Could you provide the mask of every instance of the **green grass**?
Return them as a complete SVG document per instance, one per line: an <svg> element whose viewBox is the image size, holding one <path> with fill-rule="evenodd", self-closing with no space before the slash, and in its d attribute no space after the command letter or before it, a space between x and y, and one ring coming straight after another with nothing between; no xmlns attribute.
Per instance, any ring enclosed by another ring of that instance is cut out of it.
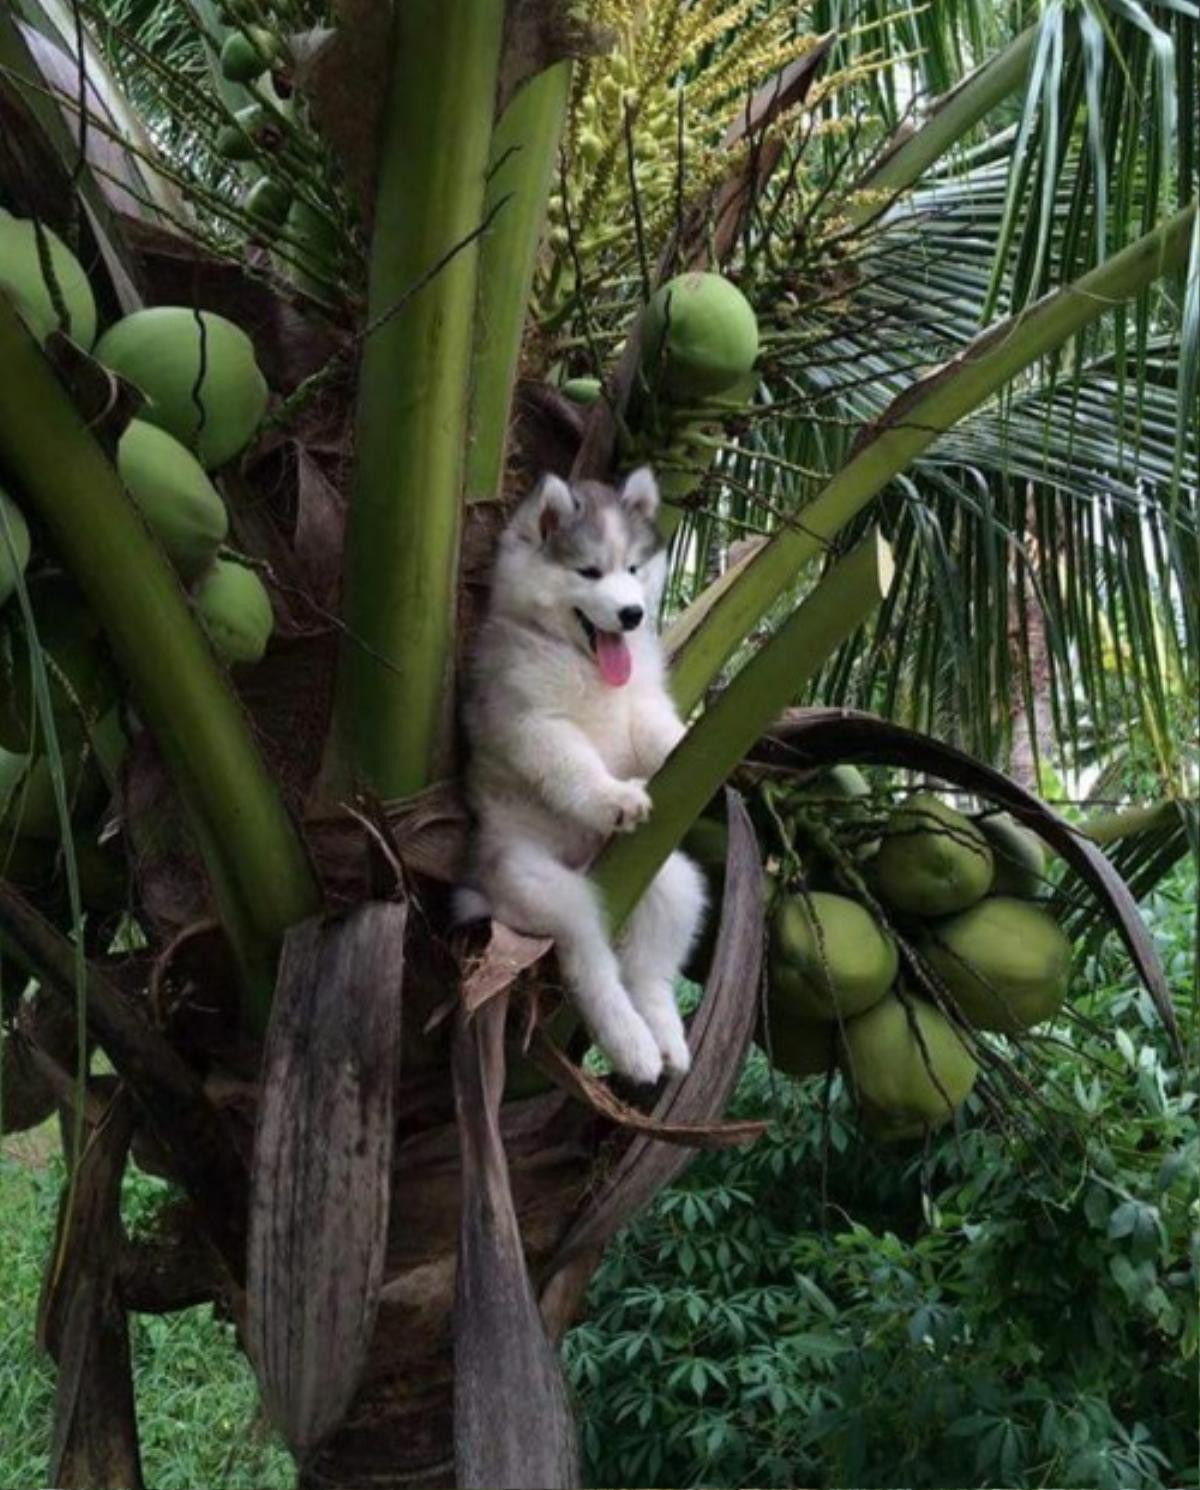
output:
<svg viewBox="0 0 1200 1490"><path fill-rule="evenodd" d="M147 1490L290 1489L295 1479L292 1461L262 1422L252 1373L236 1345L231 1326L216 1319L206 1305L167 1317L131 1316L131 1327L143 1467ZM0 1158L0 1256L4 1259L0 1297L0 1486L45 1486L54 1385L53 1365L36 1353L33 1336L42 1269L51 1243L58 1195L64 1173L53 1121L35 1133L5 1140ZM131 1173L126 1182L123 1211L132 1226L156 1208L167 1187L139 1173Z"/></svg>

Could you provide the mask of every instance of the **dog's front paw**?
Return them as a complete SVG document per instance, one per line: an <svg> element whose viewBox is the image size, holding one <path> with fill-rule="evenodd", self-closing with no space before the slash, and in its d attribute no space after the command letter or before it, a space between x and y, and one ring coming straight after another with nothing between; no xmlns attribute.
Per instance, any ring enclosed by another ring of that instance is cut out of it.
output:
<svg viewBox="0 0 1200 1490"><path fill-rule="evenodd" d="M620 832L631 832L649 817L652 806L651 799L645 788L644 781L636 779L615 782L609 796L609 805L613 814L610 829Z"/></svg>

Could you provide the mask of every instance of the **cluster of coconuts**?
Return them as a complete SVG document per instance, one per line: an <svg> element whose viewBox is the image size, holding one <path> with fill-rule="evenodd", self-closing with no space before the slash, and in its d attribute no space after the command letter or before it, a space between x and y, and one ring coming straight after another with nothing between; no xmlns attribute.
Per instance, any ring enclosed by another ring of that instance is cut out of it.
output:
<svg viewBox="0 0 1200 1490"><path fill-rule="evenodd" d="M115 454L118 472L134 504L176 570L217 653L230 664L261 659L274 626L270 599L258 574L222 549L228 532L228 510L209 473L235 457L253 437L267 408L268 390L247 334L222 316L171 305L135 311L98 334L98 315L92 289L78 259L53 231L0 210L0 288L40 342L58 329L141 392L146 401L120 435ZM14 856L28 855L30 868L57 848L59 828L51 769L44 752L44 732L36 720L27 618L14 593L22 575L42 651L72 815L84 820L104 802L125 742L118 707L118 685L98 623L67 575L31 564L33 542L24 515L11 493L0 491L0 841L7 846L9 877L24 878ZM54 291L43 272L42 254L49 258Z"/></svg>
<svg viewBox="0 0 1200 1490"><path fill-rule="evenodd" d="M973 1047L975 1030L1020 1035L1054 1016L1066 997L1071 957L1070 940L1038 899L1046 891L1045 855L1039 838L1005 814L990 810L970 818L930 791L907 796L882 817L874 810L871 788L856 767L840 766L811 781L771 791L769 817L788 840L790 865L771 875L766 1017L758 1035L776 1068L798 1079L840 1067L859 1102L867 1131L882 1139L913 1138L948 1121L973 1088L978 1072ZM720 825L701 820L683 845L712 873L723 846ZM902 959L898 935L913 955Z"/></svg>
<svg viewBox="0 0 1200 1490"><path fill-rule="evenodd" d="M285 34L261 25L261 17L253 6L224 7L220 17L229 28L219 55L220 72L229 82L252 87L259 96L235 111L232 120L219 131L215 143L217 154L240 166L247 180L240 206L251 221L256 237L280 250L286 273L303 288L315 291L324 282L337 282L338 234L334 221L295 193L283 174L262 165L273 160L294 140L310 141L296 108L291 83L293 61Z"/></svg>

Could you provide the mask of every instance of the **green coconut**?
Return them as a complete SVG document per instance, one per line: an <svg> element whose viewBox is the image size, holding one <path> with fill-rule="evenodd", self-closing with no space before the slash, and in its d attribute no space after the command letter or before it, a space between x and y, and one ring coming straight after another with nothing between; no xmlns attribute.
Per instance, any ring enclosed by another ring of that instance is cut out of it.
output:
<svg viewBox="0 0 1200 1490"><path fill-rule="evenodd" d="M13 299L17 309L34 335L41 341L60 326L60 319L42 268L37 231L33 222L5 214L0 216L0 285ZM95 301L88 279L75 256L51 229L42 228L54 279L60 289L68 323L60 327L81 346L89 350L95 339L97 320Z"/></svg>
<svg viewBox="0 0 1200 1490"><path fill-rule="evenodd" d="M244 84L256 80L280 55L281 47L278 38L270 31L260 26L248 25L245 30L230 32L221 48L219 63L222 74L227 80Z"/></svg>
<svg viewBox="0 0 1200 1490"><path fill-rule="evenodd" d="M770 939L770 986L772 996L786 1015L799 1020L834 1021L855 1017L883 998L899 970L897 948L862 905L841 895L816 890L809 895L784 898L775 908Z"/></svg>
<svg viewBox="0 0 1200 1490"><path fill-rule="evenodd" d="M920 945L920 953L936 972L957 1006L977 1028L1012 1034L1027 1030L1055 1014L1064 1002L1068 987L1072 950L1069 938L1046 910L1015 898L993 896L929 930Z"/></svg>
<svg viewBox="0 0 1200 1490"><path fill-rule="evenodd" d="M871 788L863 774L857 767L849 764L840 764L820 772L814 777L790 787L787 794L790 800L806 803L812 799L854 802L871 796Z"/></svg>
<svg viewBox="0 0 1200 1490"><path fill-rule="evenodd" d="M64 751L81 744L88 732L89 722L94 723L111 707L117 695L117 679L98 622L71 580L60 573L45 573L28 581L28 591L46 671L47 685L60 746ZM14 615L5 640L0 679L0 746L19 753L29 749L35 735L36 709L27 635L22 617ZM44 736L44 725L36 723L37 737Z"/></svg>
<svg viewBox="0 0 1200 1490"><path fill-rule="evenodd" d="M1032 899L1045 892L1046 853L1041 839L1029 829L1017 822L1009 814L990 814L977 820L977 824L992 848L995 870L991 891L993 895Z"/></svg>
<svg viewBox="0 0 1200 1490"><path fill-rule="evenodd" d="M719 908L723 890L728 843L728 834L725 822L702 816L691 825L681 842L680 849L699 866L704 876L708 891L708 906L699 934L682 971L684 976L697 983L703 983L707 977L716 943L720 919Z"/></svg>
<svg viewBox="0 0 1200 1490"><path fill-rule="evenodd" d="M229 160L242 161L251 160L256 150L271 151L277 147L282 135L282 124L264 104L252 103L236 110L233 122L222 127L217 136L215 148L218 154Z"/></svg>
<svg viewBox="0 0 1200 1490"><path fill-rule="evenodd" d="M96 358L141 389L149 401L138 417L166 430L196 455L207 469L224 464L244 448L260 424L268 402L268 387L255 359L253 344L242 330L220 315L179 306L159 306L135 312L105 331L96 348ZM204 371L200 380L202 351Z"/></svg>
<svg viewBox="0 0 1200 1490"><path fill-rule="evenodd" d="M243 203L244 210L253 218L270 227L278 227L285 222L293 200L293 194L286 184L269 176L262 176L249 188Z"/></svg>
<svg viewBox="0 0 1200 1490"><path fill-rule="evenodd" d="M934 917L956 913L981 899L991 887L994 871L992 850L983 834L971 821L930 793L921 793L890 813L879 850L872 863L878 893L896 909L918 916Z"/></svg>
<svg viewBox="0 0 1200 1490"><path fill-rule="evenodd" d="M287 216L283 235L288 251L287 272L301 288L317 295L326 291L327 285L337 279L338 239L334 227L326 217L301 198L294 198Z"/></svg>
<svg viewBox="0 0 1200 1490"><path fill-rule="evenodd" d="M0 834L29 839L58 840L61 828L50 765L46 755L29 756L0 750ZM102 807L106 795L104 780L91 753L76 749L64 754L62 765L68 812L71 818L85 818Z"/></svg>
<svg viewBox="0 0 1200 1490"><path fill-rule="evenodd" d="M783 1073L798 1079L825 1073L832 1067L836 1052L836 1025L826 1022L802 1020L790 1016L772 999L768 999L766 1033L760 1028L756 1033L756 1041L768 1056L773 1066Z"/></svg>
<svg viewBox="0 0 1200 1490"><path fill-rule="evenodd" d="M560 391L564 397L579 405L589 406L597 402L601 396L602 386L600 379L593 377L577 377L569 379L561 385Z"/></svg>
<svg viewBox="0 0 1200 1490"><path fill-rule="evenodd" d="M841 1033L841 1063L869 1118L890 1130L888 1137L906 1137L947 1122L972 1089L978 1073L977 1063L950 1022L933 1005L910 997L907 1007L894 992L846 1025ZM909 1016L910 1009L921 1039L914 1033Z"/></svg>
<svg viewBox="0 0 1200 1490"><path fill-rule="evenodd" d="M702 816L691 825L685 834L680 846L683 852L697 863L705 872L723 879L728 851L728 832L725 822Z"/></svg>
<svg viewBox="0 0 1200 1490"><path fill-rule="evenodd" d="M651 387L680 402L722 394L746 377L755 363L759 347L758 325L752 306L738 288L719 274L691 271L667 282L653 295L644 312L642 350L643 371Z"/></svg>
<svg viewBox="0 0 1200 1490"><path fill-rule="evenodd" d="M4 490L0 487L0 506L4 514L0 521L0 606L7 601L16 588L17 575L26 571L31 551L31 542L28 527L21 511Z"/></svg>
<svg viewBox="0 0 1200 1490"><path fill-rule="evenodd" d="M259 576L251 569L233 560L217 559L203 575L193 592L197 612L218 654L230 663L254 663L262 658L273 630L274 622L270 598Z"/></svg>
<svg viewBox="0 0 1200 1490"><path fill-rule="evenodd" d="M228 515L222 499L196 458L168 432L141 419L129 423L118 444L117 463L123 482L163 549L184 578L189 579L201 572L215 556L228 533Z"/></svg>

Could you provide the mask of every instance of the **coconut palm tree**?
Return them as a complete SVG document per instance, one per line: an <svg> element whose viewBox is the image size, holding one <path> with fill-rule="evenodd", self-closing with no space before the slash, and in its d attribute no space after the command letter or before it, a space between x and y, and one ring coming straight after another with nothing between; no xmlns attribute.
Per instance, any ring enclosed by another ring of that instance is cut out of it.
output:
<svg viewBox="0 0 1200 1490"><path fill-rule="evenodd" d="M542 469L603 477L650 458L670 499L669 649L690 733L651 785L655 814L593 866L615 928L727 779L854 758L893 761L993 798L1042 830L1111 913L1161 997L1127 892L1102 854L981 761L1005 763L1015 713L1044 701L1058 758L1080 765L1115 714L1155 775L1167 809L1138 840L1141 888L1196 836L1180 803L1195 780L1170 709L1197 688L1197 330L1200 323L1195 7L1122 0L926 7L591 1L411 0L406 5L19 0L0 13L0 203L24 223L35 288L0 267L0 464L12 705L21 727L4 811L9 848L0 912L25 1121L57 1098L72 1112L71 1173L38 1327L60 1367L51 1478L62 1485L139 1483L126 1313L215 1300L232 1316L305 1484L573 1484L571 1418L554 1352L609 1236L703 1145L747 1141L756 1126L720 1121L755 1019L763 914L758 853L741 799L730 796L720 932L692 1035L694 1071L642 1108L579 1064L580 1041L559 1012L548 946L495 924L482 941L448 935L446 893L462 861L453 689L505 505ZM194 359L178 405L198 454L250 408L255 440L214 465L231 544L194 575L131 501L119 451L141 397L109 334L142 306L183 307L173 363ZM713 386L678 376L681 273L717 273L755 323L747 364ZM129 1156L181 1186L160 1244L132 1246L121 1232L116 1191ZM220 409L205 402L223 331L202 310L247 330L272 395L260 424L251 372ZM52 233L83 263L107 331L92 357ZM64 584L85 617L86 666L55 645ZM274 616L270 649L253 602L263 581ZM105 1049L116 1077L89 1075L89 1039ZM785 707L819 702L820 709L771 729Z"/></svg>

